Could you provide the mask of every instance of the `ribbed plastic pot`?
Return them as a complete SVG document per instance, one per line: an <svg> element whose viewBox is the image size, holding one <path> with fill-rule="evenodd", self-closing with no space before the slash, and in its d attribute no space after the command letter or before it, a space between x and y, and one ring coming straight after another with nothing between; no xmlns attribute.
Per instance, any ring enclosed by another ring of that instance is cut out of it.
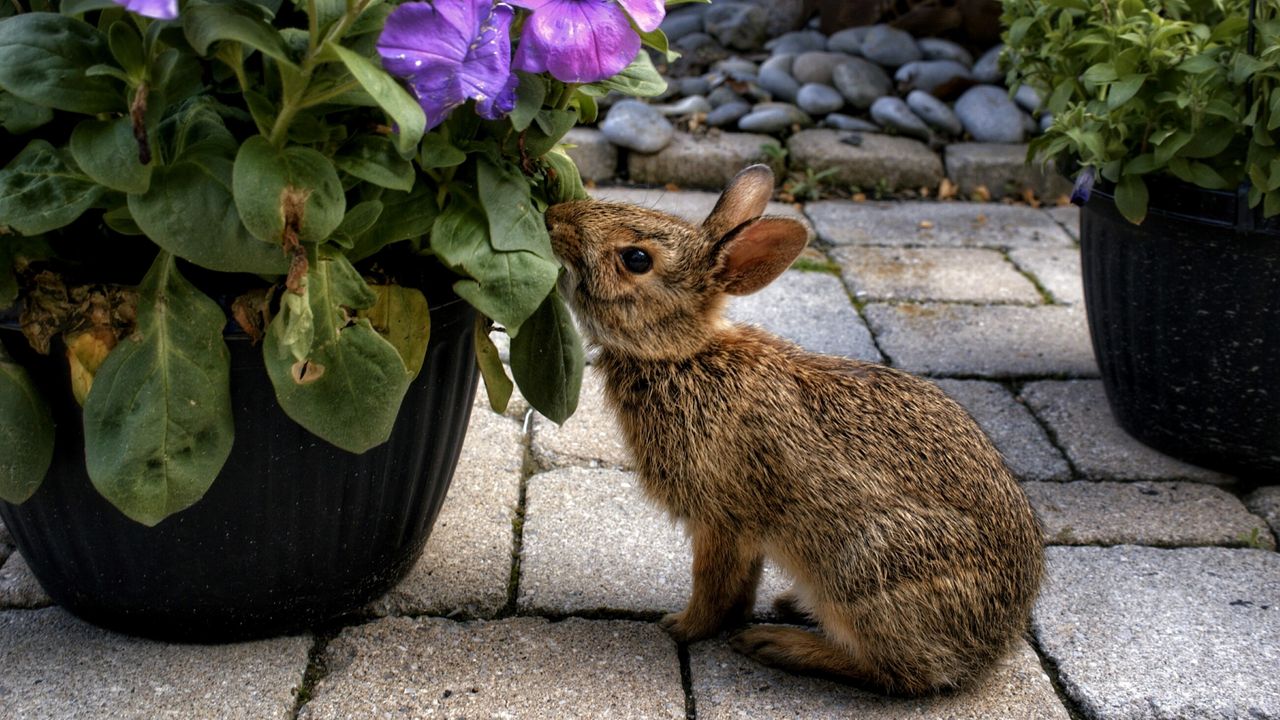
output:
<svg viewBox="0 0 1280 720"><path fill-rule="evenodd" d="M35 495L19 506L0 502L0 514L41 585L58 604L90 622L122 632L176 641L224 642L296 632L353 612L397 584L420 556L451 481L465 435L477 379L473 340L474 309L456 298L432 305L430 342L425 365L404 400L390 441L359 455L337 449L297 425L280 410L261 359L261 349L242 337L229 337L235 440L230 458L202 501L150 528L129 520L94 491L85 471L81 411L68 391L66 359L35 356L18 332L0 332L7 349L24 364L53 408L57 428L54 464Z"/></svg>
<svg viewBox="0 0 1280 720"><path fill-rule="evenodd" d="M1082 270L1088 322L1108 401L1118 422L1129 434L1160 451L1196 464L1244 476L1257 476L1280 471L1280 217L1265 222L1259 213L1243 207L1236 193L1210 191L1178 183L1152 186L1149 216L1137 227L1119 215L1110 192L1095 190L1081 213Z"/></svg>

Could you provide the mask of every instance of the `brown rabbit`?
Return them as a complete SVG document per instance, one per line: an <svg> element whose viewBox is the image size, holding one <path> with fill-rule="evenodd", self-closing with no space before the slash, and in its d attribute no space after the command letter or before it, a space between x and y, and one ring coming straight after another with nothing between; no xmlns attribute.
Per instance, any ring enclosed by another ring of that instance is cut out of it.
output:
<svg viewBox="0 0 1280 720"><path fill-rule="evenodd" d="M759 164L739 172L701 227L636 206L587 200L555 205L546 213L554 249L566 266L561 288L598 352L609 404L616 411L646 494L685 524L693 543L693 592L686 610L663 617L662 624L679 642L707 638L750 613L765 556L793 577L794 588L778 602L781 610L799 610L818 622L821 633L794 627L757 625L733 637L733 647L767 665L838 678L891 694L916 694L961 686L977 678L1024 629L1042 576L1041 534L1028 501L994 447L969 416L933 384L885 366L809 353L757 328L732 325L721 317L726 295L756 292L788 268L807 243L808 231L798 220L761 216L774 187L771 170Z"/></svg>

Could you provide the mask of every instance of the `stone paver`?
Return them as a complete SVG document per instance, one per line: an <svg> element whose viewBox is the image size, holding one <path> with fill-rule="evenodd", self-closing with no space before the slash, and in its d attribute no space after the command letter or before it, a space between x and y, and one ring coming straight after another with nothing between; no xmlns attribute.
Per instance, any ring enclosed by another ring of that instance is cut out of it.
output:
<svg viewBox="0 0 1280 720"><path fill-rule="evenodd" d="M518 505L524 458L521 423L490 411L480 388L463 449L448 495L435 523L422 556L403 581L368 608L375 614L430 614L490 617L507 605L513 547L512 521Z"/></svg>
<svg viewBox="0 0 1280 720"><path fill-rule="evenodd" d="M715 640L690 646L690 666L695 709L700 720L718 720L732 718L864 718L868 720L893 720L909 718L948 720L1006 718L1067 720L1068 716L1031 647L1020 641L1010 656L1001 661L986 680L974 688L958 693L919 699L889 699L832 682L787 674L761 665L732 651L723 641Z"/></svg>
<svg viewBox="0 0 1280 720"><path fill-rule="evenodd" d="M1047 543L1063 545L1108 545L1131 544L1167 547L1216 545L1238 547L1257 546L1275 550L1275 541L1263 520L1248 511L1238 498L1214 486L1187 482L1101 482L1080 481L1067 483L1031 482L1023 485L1043 524Z"/></svg>
<svg viewBox="0 0 1280 720"><path fill-rule="evenodd" d="M939 184L944 174L942 160L922 142L909 138L877 134L860 134L824 129L812 129L793 134L787 141L789 167L800 172L811 170L817 173L832 170L825 180L827 184L850 189L856 188L869 192L880 186L887 190L933 188Z"/></svg>
<svg viewBox="0 0 1280 720"><path fill-rule="evenodd" d="M1007 464L1016 477L1025 481L1062 481L1071 479L1071 470L1061 453L1052 443L1026 407L1018 401L1010 391L997 383L984 381L943 379L935 381L950 396L968 410L1004 457Z"/></svg>
<svg viewBox="0 0 1280 720"><path fill-rule="evenodd" d="M229 645L181 645L142 640L101 630L77 619L57 608L35 611L7 611L0 614L0 716L26 720L205 718L233 720L260 720L292 718L296 690L301 686L312 642L309 637L291 637Z"/></svg>
<svg viewBox="0 0 1280 720"><path fill-rule="evenodd" d="M1091 347L1083 308L1072 306L975 306L934 303L888 305L873 303L864 307L864 313L880 347L894 365L912 372L935 375L995 378L1055 375L1060 376L1096 376L1098 372Z"/></svg>
<svg viewBox="0 0 1280 720"><path fill-rule="evenodd" d="M39 584L25 559L20 553L14 551L0 568L0 608L39 608L51 605L52 601Z"/></svg>
<svg viewBox="0 0 1280 720"><path fill-rule="evenodd" d="M1269 486L1256 489L1248 494L1244 500L1249 510L1265 520L1276 537L1280 539L1280 486Z"/></svg>
<svg viewBox="0 0 1280 720"><path fill-rule="evenodd" d="M983 186L995 197L1006 195L1020 196L1024 189L1031 189L1041 200L1052 201L1071 192L1072 183L1064 178L1051 167L1044 167L1039 163L1027 163L1027 145L1004 143L951 143L944 150L944 160L948 178L955 183L961 196L967 197Z"/></svg>
<svg viewBox="0 0 1280 720"><path fill-rule="evenodd" d="M778 140L768 135L745 133L719 133L697 137L684 133L677 133L671 143L657 153L647 155L636 152L628 153L627 160L628 179L632 182L644 184L660 184L673 183L681 187L720 190L743 168L756 163L763 163L771 166L776 176L781 176L786 167L776 152L772 156L763 149L766 145L781 150Z"/></svg>
<svg viewBox="0 0 1280 720"><path fill-rule="evenodd" d="M327 647L323 655L328 671L299 715L304 720L360 718L668 718L682 720L685 716L685 700L675 644L655 624L620 621L593 621L575 618L555 623L539 618L515 618L492 622L459 623L442 619L391 618L344 630Z"/></svg>
<svg viewBox="0 0 1280 720"><path fill-rule="evenodd" d="M1040 648L1057 668L1062 686L1085 716L1101 720L1173 718L1280 718L1280 574L1280 554L1261 550L1209 548L1163 549L1119 545L1111 548L1055 547L1047 548L1047 577L1032 620Z"/></svg>
<svg viewBox="0 0 1280 720"><path fill-rule="evenodd" d="M672 191L661 188L638 188L611 186L589 189L592 198L614 202L624 202L672 214L694 223L701 223L710 213L720 196L719 192L697 191ZM808 224L808 219L803 212L793 205L771 201L766 208L765 214L786 216L801 220Z"/></svg>
<svg viewBox="0 0 1280 720"><path fill-rule="evenodd" d="M15 550L13 540L3 522L0 522L0 567L2 567L9 556Z"/></svg>
<svg viewBox="0 0 1280 720"><path fill-rule="evenodd" d="M1078 240L1080 236L1079 226L1080 214L1080 208L1073 205L1065 205L1045 209L1045 212L1057 222L1074 238Z"/></svg>
<svg viewBox="0 0 1280 720"><path fill-rule="evenodd" d="M1079 251L1075 248L1017 248L1009 252L1009 257L1018 268L1034 277L1051 296L1055 302L1069 304L1084 303Z"/></svg>
<svg viewBox="0 0 1280 720"><path fill-rule="evenodd" d="M575 127L566 134L563 140L568 146L566 152L575 163L584 182L602 182L611 180L617 175L618 163L618 151L604 136L600 130L586 127Z"/></svg>
<svg viewBox="0 0 1280 720"><path fill-rule="evenodd" d="M560 426L536 413L533 418L531 446L535 463L543 470L572 465L588 467L628 468L632 466L630 455L624 444L616 419L605 403L602 377L589 367L585 373L577 411Z"/></svg>
<svg viewBox="0 0 1280 720"><path fill-rule="evenodd" d="M810 351L878 362L882 360L869 331L857 313L840 279L827 273L793 270L785 273L764 289L751 295L730 298L726 315L734 321L755 324L795 342Z"/></svg>
<svg viewBox="0 0 1280 720"><path fill-rule="evenodd" d="M822 240L835 245L875 245L886 246L1011 248L1022 247L1070 247L1073 239L1047 214L1026 206L959 202L856 202L844 200L829 200L806 204L805 211Z"/></svg>
<svg viewBox="0 0 1280 720"><path fill-rule="evenodd" d="M1174 459L1146 446L1124 432L1115 421L1107 402L1101 381L1080 380L1076 381L1042 381L1030 383L1024 388L1021 395L1035 413L1047 426L1076 469L1088 479L1101 480L1188 480L1222 483L1231 480L1228 476Z"/></svg>
<svg viewBox="0 0 1280 720"><path fill-rule="evenodd" d="M681 530L644 498L631 474L615 470L568 468L532 476L528 483L518 610L522 612L540 612L558 615L605 610L654 615L683 609L691 589L691 550ZM780 572L768 566L759 591L756 614L767 615L771 600L790 585Z"/></svg>
<svg viewBox="0 0 1280 720"><path fill-rule="evenodd" d="M947 301L973 303L999 303L1038 304L1044 302L1036 287L997 250L968 248L838 247L832 253L833 259L840 265L844 279L857 299L868 301Z"/></svg>

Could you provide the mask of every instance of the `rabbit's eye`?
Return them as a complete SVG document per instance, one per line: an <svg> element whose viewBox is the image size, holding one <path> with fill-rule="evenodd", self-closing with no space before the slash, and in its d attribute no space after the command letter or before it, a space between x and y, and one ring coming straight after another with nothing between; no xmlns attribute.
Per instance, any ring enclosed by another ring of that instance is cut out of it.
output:
<svg viewBox="0 0 1280 720"><path fill-rule="evenodd" d="M621 250L620 255L624 265L628 271L634 274L643 274L647 272L652 268L653 262L649 254L645 251L639 248L632 247Z"/></svg>

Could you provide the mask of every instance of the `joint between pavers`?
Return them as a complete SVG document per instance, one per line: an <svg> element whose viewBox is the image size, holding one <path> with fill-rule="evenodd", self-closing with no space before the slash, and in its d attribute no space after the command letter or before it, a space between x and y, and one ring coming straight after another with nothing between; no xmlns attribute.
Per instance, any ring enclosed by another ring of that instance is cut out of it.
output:
<svg viewBox="0 0 1280 720"><path fill-rule="evenodd" d="M685 720L697 720L696 699L694 693L690 655L688 643L677 643L677 656L680 667L681 681L685 697Z"/></svg>
<svg viewBox="0 0 1280 720"><path fill-rule="evenodd" d="M1002 256L1013 268L1030 282L1041 297L1043 301L1042 305L1065 305L1065 303L1059 303L1043 284L1037 276L1021 267L1013 258L1011 254L1011 249L1005 248L999 250Z"/></svg>
<svg viewBox="0 0 1280 720"><path fill-rule="evenodd" d="M1047 378L1024 378L1016 381L1012 381L1009 389L1013 392L1015 399L1027 409L1034 422L1038 424L1048 439L1051 446L1057 450L1066 463L1071 473L1071 480L1085 480L1089 479L1076 465L1071 456L1061 442L1050 424L1040 417L1033 406L1024 400L1022 394L1027 383L1039 381Z"/></svg>
<svg viewBox="0 0 1280 720"><path fill-rule="evenodd" d="M308 662L300 685L296 690L294 706L290 715L291 720L297 720L306 704L310 702L319 683L330 673L325 661L324 655L331 640L340 632L342 628L332 628L322 632L316 632L311 648L308 654Z"/></svg>
<svg viewBox="0 0 1280 720"><path fill-rule="evenodd" d="M1029 630L1025 634L1025 639L1036 655L1042 668L1049 680L1059 701L1067 712L1071 720L1087 720L1088 716L1084 713L1067 691L1061 677L1060 671L1056 662L1043 649L1033 631Z"/></svg>
<svg viewBox="0 0 1280 720"><path fill-rule="evenodd" d="M835 247L828 243L823 246L822 251L828 262L837 267L836 276L839 280L841 285L855 312L866 329L873 346L881 357L881 363L889 367L894 367L893 359L881 344L874 328L865 313L865 308L868 302L857 297L843 273L839 271L839 265L831 258L830 251Z"/></svg>
<svg viewBox="0 0 1280 720"><path fill-rule="evenodd" d="M517 615L523 552L523 532L526 516L529 479L541 471L534 453L532 437L534 409L530 408L526 413L522 426L521 444L523 451L521 474L519 485L517 503L512 515L512 543L510 571L507 588L507 601L495 616L495 620Z"/></svg>

